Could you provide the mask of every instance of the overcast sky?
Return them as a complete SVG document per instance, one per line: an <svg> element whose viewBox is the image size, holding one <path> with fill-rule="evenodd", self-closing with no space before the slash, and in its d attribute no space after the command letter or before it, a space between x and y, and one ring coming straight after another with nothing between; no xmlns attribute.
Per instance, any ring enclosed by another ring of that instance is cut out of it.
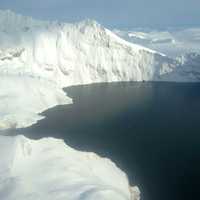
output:
<svg viewBox="0 0 200 200"><path fill-rule="evenodd" d="M152 27L157 28L164 27L200 26L200 0L0 0L0 9L10 9L19 13L32 16L40 19L59 20L71 22L76 21L83 19L90 18L94 19L108 27L120 27L124 28L135 27Z"/></svg>

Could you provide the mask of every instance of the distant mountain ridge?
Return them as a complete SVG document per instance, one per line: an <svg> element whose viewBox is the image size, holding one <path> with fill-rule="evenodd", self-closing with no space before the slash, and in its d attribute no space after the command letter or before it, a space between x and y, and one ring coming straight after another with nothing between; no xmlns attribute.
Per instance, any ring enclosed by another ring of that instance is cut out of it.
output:
<svg viewBox="0 0 200 200"><path fill-rule="evenodd" d="M187 28L167 28L163 30L148 29L142 28L138 28L127 30L122 30L114 29L113 32L114 32L119 36L130 42L138 44L163 53L168 56L175 58L175 57L194 52L200 54L200 27L189 27Z"/></svg>

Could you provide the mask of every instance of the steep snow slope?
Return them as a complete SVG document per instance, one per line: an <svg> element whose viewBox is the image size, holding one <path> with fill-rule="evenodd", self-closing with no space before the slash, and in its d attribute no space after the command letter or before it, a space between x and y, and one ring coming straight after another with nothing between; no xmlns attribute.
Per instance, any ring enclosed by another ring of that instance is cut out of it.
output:
<svg viewBox="0 0 200 200"><path fill-rule="evenodd" d="M126 175L109 160L104 158L101 158L93 153L86 153L77 151L64 144L63 141L50 138L42 139L38 141L30 140L22 136L12 137L8 137L0 136L0 150L1 154L0 165L0 199L3 200L60 200L139 200L139 192L138 187L130 188Z"/></svg>
<svg viewBox="0 0 200 200"><path fill-rule="evenodd" d="M97 82L124 81L161 80L163 76L161 75L171 73L179 63L158 53L135 44L129 43L117 36L94 21L88 20L75 24L69 24L53 22L44 22L36 21L30 18L20 16L8 11L0 11L0 17L1 21L0 26L0 74L28 75L36 77L42 77L54 81L62 87L70 85L83 84Z"/></svg>

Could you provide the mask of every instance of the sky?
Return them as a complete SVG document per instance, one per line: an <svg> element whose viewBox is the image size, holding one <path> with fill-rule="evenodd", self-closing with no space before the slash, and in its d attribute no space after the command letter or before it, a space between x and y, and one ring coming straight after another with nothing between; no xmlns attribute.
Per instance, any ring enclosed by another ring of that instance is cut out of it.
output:
<svg viewBox="0 0 200 200"><path fill-rule="evenodd" d="M144 27L162 28L171 27L181 27L200 26L200 0L0 0L0 9L9 9L21 14L32 16L35 18L49 20L56 20L70 22L80 21L81 20L91 18L108 27L117 28Z"/></svg>

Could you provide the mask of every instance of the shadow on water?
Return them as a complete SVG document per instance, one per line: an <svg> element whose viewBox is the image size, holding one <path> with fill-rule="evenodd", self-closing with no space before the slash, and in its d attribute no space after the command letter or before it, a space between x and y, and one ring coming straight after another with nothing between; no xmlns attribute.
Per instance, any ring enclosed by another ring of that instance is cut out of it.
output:
<svg viewBox="0 0 200 200"><path fill-rule="evenodd" d="M100 155L111 158L122 169L128 174L131 183L139 186L142 193L142 199L149 200L198 199L197 194L197 187L200 176L200 84L193 83L189 84L184 83L180 84L176 83L112 83L108 84L97 84L85 86L77 86L66 88L67 95L73 98L74 104L70 105L58 106L43 113L46 118L38 123L29 128L19 130L19 132L31 138L52 137L61 138L65 140L68 145L80 150L96 152Z"/></svg>

